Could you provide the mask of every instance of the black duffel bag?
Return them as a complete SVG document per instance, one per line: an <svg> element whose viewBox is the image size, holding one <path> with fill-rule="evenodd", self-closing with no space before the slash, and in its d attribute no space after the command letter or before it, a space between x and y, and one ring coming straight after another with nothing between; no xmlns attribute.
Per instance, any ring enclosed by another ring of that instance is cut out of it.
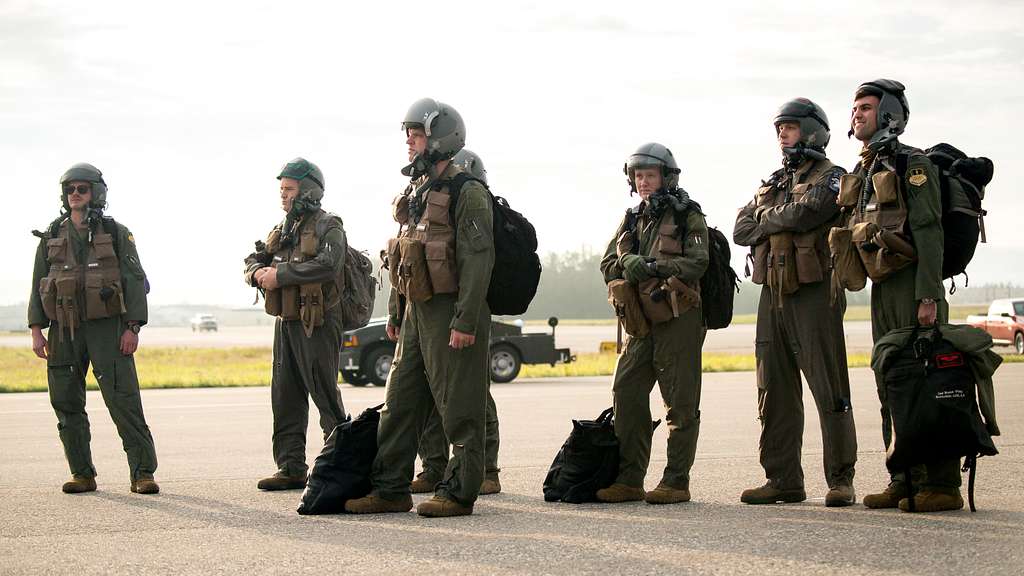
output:
<svg viewBox="0 0 1024 576"><path fill-rule="evenodd" d="M343 512L346 500L364 497L372 490L370 474L377 451L377 433L380 416L379 411L384 405L380 405L364 410L354 421L350 417L336 427L327 440L323 449L316 459L310 474L297 511L301 515L333 514Z"/></svg>

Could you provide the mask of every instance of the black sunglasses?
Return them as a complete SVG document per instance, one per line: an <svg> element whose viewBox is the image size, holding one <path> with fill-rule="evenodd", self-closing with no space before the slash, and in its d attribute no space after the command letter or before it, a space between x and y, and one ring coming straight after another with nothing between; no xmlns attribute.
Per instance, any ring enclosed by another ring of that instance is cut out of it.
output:
<svg viewBox="0 0 1024 576"><path fill-rule="evenodd" d="M84 195L91 192L91 186L87 184L80 185L73 185L65 186L64 190L66 194L70 195L76 193L80 195Z"/></svg>

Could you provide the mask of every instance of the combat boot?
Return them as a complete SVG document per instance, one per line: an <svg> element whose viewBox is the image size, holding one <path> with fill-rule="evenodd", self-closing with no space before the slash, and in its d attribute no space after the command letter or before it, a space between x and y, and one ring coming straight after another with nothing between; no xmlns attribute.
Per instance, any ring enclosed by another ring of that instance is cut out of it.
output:
<svg viewBox="0 0 1024 576"><path fill-rule="evenodd" d="M374 494L371 494L361 498L348 500L345 504L345 511L350 513L359 514L400 513L411 511L413 504L411 495L405 495L396 500L391 500L383 498Z"/></svg>
<svg viewBox="0 0 1024 576"><path fill-rule="evenodd" d="M447 517L471 515L473 511L473 505L465 506L453 500L441 496L435 495L429 500L420 503L417 507L417 513L422 516L427 517Z"/></svg>
<svg viewBox="0 0 1024 576"><path fill-rule="evenodd" d="M615 483L608 487L601 489L596 492L596 496L599 501L607 503L620 503L644 500L645 492L642 487L635 487L620 483Z"/></svg>
<svg viewBox="0 0 1024 576"><path fill-rule="evenodd" d="M427 493L434 492L436 485L441 481L437 477L424 471L419 474L416 477L410 484L410 492L414 494Z"/></svg>
<svg viewBox="0 0 1024 576"><path fill-rule="evenodd" d="M76 475L69 481L64 483L61 490L65 493L72 494L96 491L97 487L94 477L80 476Z"/></svg>
<svg viewBox="0 0 1024 576"><path fill-rule="evenodd" d="M854 489L851 485L837 485L829 490L825 497L825 507L843 507L853 505L856 501L856 497Z"/></svg>
<svg viewBox="0 0 1024 576"><path fill-rule="evenodd" d="M501 492L501 485L497 473L487 473L481 485L479 493L481 495L487 495L499 493Z"/></svg>
<svg viewBox="0 0 1024 576"><path fill-rule="evenodd" d="M898 507L900 500L904 498L906 494L906 490L904 485L900 483L890 483L884 491L880 493L866 495L863 500L864 506L871 509L889 509Z"/></svg>
<svg viewBox="0 0 1024 576"><path fill-rule="evenodd" d="M132 493L143 494L155 494L159 493L159 486L154 480L153 476L148 475L146 476L141 476L137 479L132 481L130 489Z"/></svg>
<svg viewBox="0 0 1024 576"><path fill-rule="evenodd" d="M955 493L939 492L928 490L923 490L914 495L914 504L915 508L914 512L934 512L954 510L963 509L964 501L958 489ZM910 502L908 498L902 498L898 505L900 510L906 512L910 512L909 506Z"/></svg>
<svg viewBox="0 0 1024 576"><path fill-rule="evenodd" d="M648 504L668 504L689 502L691 498L690 493L688 489L675 488L662 481L655 489L646 493L644 499Z"/></svg>
<svg viewBox="0 0 1024 576"><path fill-rule="evenodd" d="M801 487L784 489L778 487L774 481L770 480L760 487L744 490L741 494L741 502L751 504L798 503L806 500L806 491Z"/></svg>
<svg viewBox="0 0 1024 576"><path fill-rule="evenodd" d="M260 480L257 485L258 489L268 491L300 489L305 488L307 479L306 475L298 476L289 476L280 471L271 476Z"/></svg>

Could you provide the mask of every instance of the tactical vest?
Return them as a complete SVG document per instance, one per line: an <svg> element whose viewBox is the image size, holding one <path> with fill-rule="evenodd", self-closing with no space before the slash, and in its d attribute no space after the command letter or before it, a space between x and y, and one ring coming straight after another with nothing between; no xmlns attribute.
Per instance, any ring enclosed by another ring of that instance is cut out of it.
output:
<svg viewBox="0 0 1024 576"><path fill-rule="evenodd" d="M829 251L827 243L827 232L832 224L831 220L816 229L802 233L782 232L774 234L767 240L751 248L752 270L751 281L757 284L768 284L776 295L795 293L799 285L819 282L825 279L829 264ZM826 173L832 170L834 165L829 160L810 160L805 162L792 173L783 186L773 183L758 189L756 203L758 208L769 208L800 201Z"/></svg>
<svg viewBox="0 0 1024 576"><path fill-rule="evenodd" d="M279 317L283 320L302 320L307 337L312 335L312 329L323 324L325 313L340 303L340 288L336 281L285 286L265 292L265 309L268 314ZM320 238L317 232L318 224L325 213L321 210L305 217L299 226L298 241L282 247L281 237L282 231L280 226L273 228L266 242L266 251L273 255L270 266L275 267L284 262L299 264L315 258L318 253Z"/></svg>
<svg viewBox="0 0 1024 576"><path fill-rule="evenodd" d="M91 240L88 244L86 262L79 263L71 239L72 220L68 217L57 227L56 232L47 241L48 274L40 281L39 290L44 311L48 319L69 330L72 340L75 330L82 320L96 320L126 313L119 260L114 248L113 237L100 226L95 233L90 233Z"/></svg>
<svg viewBox="0 0 1024 576"><path fill-rule="evenodd" d="M451 221L454 210L450 210L451 197L449 187L451 181L442 181L430 188L423 196L423 208L418 219L409 209L414 188L413 184L393 201L393 216L400 225L398 235L388 241L387 259L391 282L398 292L414 302L428 301L434 294L458 293L458 278L456 262L456 248L455 223Z"/></svg>

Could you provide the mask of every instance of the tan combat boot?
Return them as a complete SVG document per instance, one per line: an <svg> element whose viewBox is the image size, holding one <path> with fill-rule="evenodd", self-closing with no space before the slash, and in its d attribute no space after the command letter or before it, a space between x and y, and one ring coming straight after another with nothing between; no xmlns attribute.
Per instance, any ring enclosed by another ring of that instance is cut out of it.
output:
<svg viewBox="0 0 1024 576"><path fill-rule="evenodd" d="M501 485L497 473L487 473L481 485L479 493L481 495L487 495L499 493L501 492Z"/></svg>
<svg viewBox="0 0 1024 576"><path fill-rule="evenodd" d="M936 512L962 509L964 504L963 498L958 490L955 494L944 492L938 492L927 490L923 490L914 496L915 512ZM899 509L905 512L910 512L909 507L910 502L908 498L903 498L898 502Z"/></svg>
<svg viewBox="0 0 1024 576"><path fill-rule="evenodd" d="M279 471L272 476L260 480L257 485L258 489L268 491L300 489L304 489L306 484L306 476L289 476Z"/></svg>
<svg viewBox="0 0 1024 576"><path fill-rule="evenodd" d="M783 489L776 486L774 482L769 479L763 486L744 490L741 494L741 502L751 504L798 503L806 500L806 492L802 487L798 488Z"/></svg>
<svg viewBox="0 0 1024 576"><path fill-rule="evenodd" d="M675 488L662 481L655 489L646 493L644 499L648 504L668 504L689 502L691 498L689 490L685 489Z"/></svg>
<svg viewBox="0 0 1024 576"><path fill-rule="evenodd" d="M906 490L902 484L891 483L884 491L880 493L866 495L863 500L864 506L871 509L886 509L897 508L901 499L905 498Z"/></svg>
<svg viewBox="0 0 1024 576"><path fill-rule="evenodd" d="M154 480L153 476L141 476L137 479L132 481L130 489L132 493L143 494L155 494L159 493L159 486Z"/></svg>
<svg viewBox="0 0 1024 576"><path fill-rule="evenodd" d="M410 490L412 494L428 493L433 492L440 479L436 479L436 477L424 471L417 475L410 485Z"/></svg>
<svg viewBox="0 0 1024 576"><path fill-rule="evenodd" d="M436 495L434 497L417 505L417 513L422 516L427 517L447 517L471 515L473 511L473 505L465 506L453 500Z"/></svg>
<svg viewBox="0 0 1024 576"><path fill-rule="evenodd" d="M635 487L620 483L615 483L608 487L601 489L596 492L596 496L599 501L607 503L620 503L644 500L645 492L642 487Z"/></svg>
<svg viewBox="0 0 1024 576"><path fill-rule="evenodd" d="M856 501L856 497L854 489L851 485L837 485L829 490L825 497L825 507L843 507L853 505Z"/></svg>
<svg viewBox="0 0 1024 576"><path fill-rule="evenodd" d="M96 491L97 487L94 477L80 476L76 475L69 481L64 483L61 490L65 493L72 494Z"/></svg>
<svg viewBox="0 0 1024 576"><path fill-rule="evenodd" d="M349 500L345 504L345 511L350 513L359 514L400 513L411 511L413 504L411 495L405 495L397 500L390 500L371 494L362 498Z"/></svg>

